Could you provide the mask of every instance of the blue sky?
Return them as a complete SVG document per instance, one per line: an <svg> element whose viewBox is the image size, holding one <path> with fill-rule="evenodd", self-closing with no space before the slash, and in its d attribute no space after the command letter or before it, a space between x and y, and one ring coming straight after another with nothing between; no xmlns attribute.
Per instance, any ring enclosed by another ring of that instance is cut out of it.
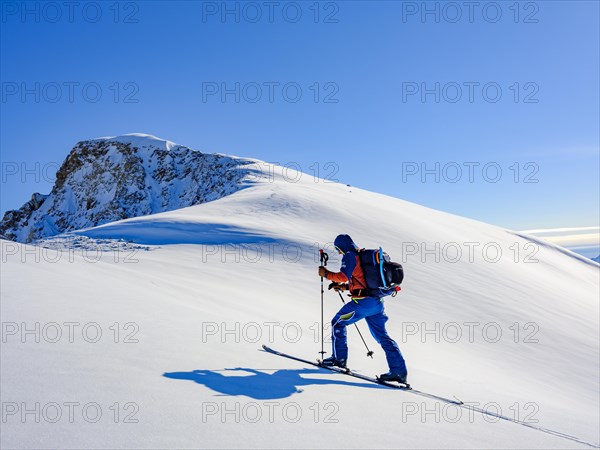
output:
<svg viewBox="0 0 600 450"><path fill-rule="evenodd" d="M53 172L78 140L135 132L150 133L199 150L247 156L284 164L297 164L307 173L319 166L323 176L333 162L340 181L450 212L517 229L595 226L599 225L599 3L595 1L483 2L471 12L463 2L428 2L425 7L434 12L423 15L423 2L281 2L270 11L265 2L226 3L232 12L223 16L222 2L81 2L71 10L62 3L2 2L1 35L1 145L2 173L1 212L18 207L35 191L49 192ZM221 97L222 87L233 91L239 86L238 102L233 92ZM422 169L430 170L423 181Z"/></svg>

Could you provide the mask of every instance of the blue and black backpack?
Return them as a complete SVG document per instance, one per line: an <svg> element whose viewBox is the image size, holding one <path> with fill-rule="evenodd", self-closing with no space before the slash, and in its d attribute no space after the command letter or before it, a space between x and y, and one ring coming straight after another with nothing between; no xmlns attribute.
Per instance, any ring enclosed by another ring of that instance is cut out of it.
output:
<svg viewBox="0 0 600 450"><path fill-rule="evenodd" d="M392 261L388 254L380 248L378 249L362 249L358 251L359 258L365 277L369 296L382 297L389 295L395 296L400 289L400 284L402 283L404 276L403 268L401 264Z"/></svg>

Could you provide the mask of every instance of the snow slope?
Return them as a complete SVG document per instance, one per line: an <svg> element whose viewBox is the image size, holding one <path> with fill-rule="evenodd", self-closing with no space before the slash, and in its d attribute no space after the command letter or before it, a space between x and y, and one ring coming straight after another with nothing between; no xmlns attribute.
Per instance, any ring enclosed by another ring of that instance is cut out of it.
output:
<svg viewBox="0 0 600 450"><path fill-rule="evenodd" d="M55 240L53 250L2 240L1 307L3 330L1 361L3 419L0 445L5 448L590 448L585 444L399 391L390 390L342 375L330 374L258 350L261 343L304 357L318 358L320 307L317 249L328 244L339 232L349 233L361 247L381 246L405 267L406 278L398 297L386 300L389 333L398 341L409 366L409 382L421 390L459 399L595 445L599 443L599 265L553 244L483 223L436 211L390 197L300 174L282 176L281 168L273 167L275 176L253 177L249 187L215 201L163 213L119 221L71 233ZM387 371L384 354L369 334L365 323L358 323L376 358L369 359L354 328L349 328L350 366L369 375ZM342 306L337 294L325 291L325 318L329 318ZM330 266L337 269L340 259L330 250ZM92 244L102 242L102 253Z"/></svg>

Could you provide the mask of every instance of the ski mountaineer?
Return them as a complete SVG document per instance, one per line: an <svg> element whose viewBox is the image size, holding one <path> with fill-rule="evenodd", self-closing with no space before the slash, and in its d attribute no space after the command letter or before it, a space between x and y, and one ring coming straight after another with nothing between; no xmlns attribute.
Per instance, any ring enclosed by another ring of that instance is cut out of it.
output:
<svg viewBox="0 0 600 450"><path fill-rule="evenodd" d="M358 253L359 249L348 234L339 234L334 241L335 247L339 254L343 255L340 272L331 272L323 266L318 267L318 275L332 281L329 288L338 291L349 290L353 301L346 303L332 319L332 338L333 356L323 360L322 365L329 366L346 367L348 352L346 327L364 318L367 323L371 333L384 350L390 371L380 375L379 379L386 381L395 381L406 384L407 378L407 370L405 362L397 344L387 333L385 325L388 318L384 311L383 299L375 296L364 296L367 286Z"/></svg>

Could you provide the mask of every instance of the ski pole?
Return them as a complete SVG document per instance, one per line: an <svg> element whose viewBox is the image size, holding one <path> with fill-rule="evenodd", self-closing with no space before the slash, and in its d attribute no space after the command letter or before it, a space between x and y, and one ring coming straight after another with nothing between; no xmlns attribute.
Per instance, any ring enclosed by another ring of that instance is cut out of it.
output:
<svg viewBox="0 0 600 450"><path fill-rule="evenodd" d="M324 349L324 281L321 275L321 349L320 353L322 359L325 353ZM320 249L320 260L321 266L325 267L327 263L328 259L328 254L323 251L323 249Z"/></svg>
<svg viewBox="0 0 600 450"><path fill-rule="evenodd" d="M373 358L373 356L374 352L368 348L368 346L359 329L356 323L354 324L359 335L361 339L367 350L367 356ZM338 290L338 294L343 304L345 304L345 302L341 293Z"/></svg>

